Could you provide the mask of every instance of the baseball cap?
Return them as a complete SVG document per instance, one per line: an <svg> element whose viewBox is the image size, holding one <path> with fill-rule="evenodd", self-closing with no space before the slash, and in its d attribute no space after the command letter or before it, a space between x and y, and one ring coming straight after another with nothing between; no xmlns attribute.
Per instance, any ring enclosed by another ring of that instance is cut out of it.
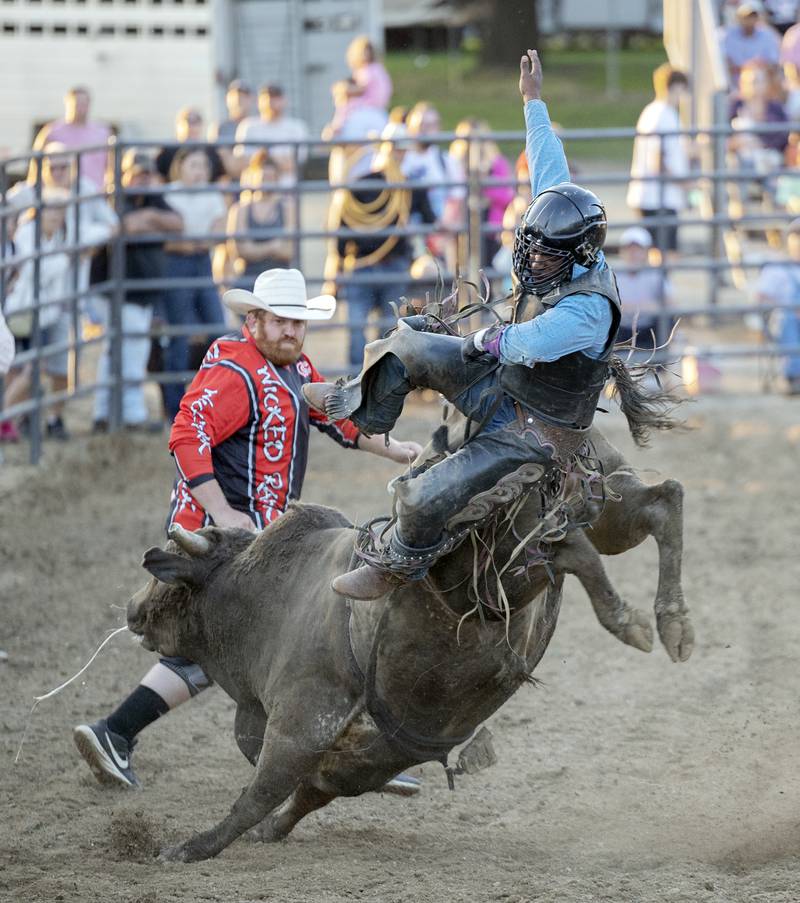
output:
<svg viewBox="0 0 800 903"><path fill-rule="evenodd" d="M270 83L263 86L259 89L259 93L271 96L284 96L284 90L282 86L274 83Z"/></svg>
<svg viewBox="0 0 800 903"><path fill-rule="evenodd" d="M635 244L646 249L652 247L652 238L648 230L640 226L633 226L624 230L620 237L619 244L622 247L628 245Z"/></svg>
<svg viewBox="0 0 800 903"><path fill-rule="evenodd" d="M737 18L746 18L752 15L758 15L763 12L763 7L761 3L756 0L750 0L750 2L744 2L739 4L736 9L736 14Z"/></svg>

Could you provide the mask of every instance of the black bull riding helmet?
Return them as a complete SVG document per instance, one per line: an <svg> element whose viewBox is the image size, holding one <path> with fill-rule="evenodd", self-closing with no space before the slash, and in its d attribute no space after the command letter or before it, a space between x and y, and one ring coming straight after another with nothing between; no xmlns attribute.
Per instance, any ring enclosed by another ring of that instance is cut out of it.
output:
<svg viewBox="0 0 800 903"><path fill-rule="evenodd" d="M571 183L561 183L538 194L529 206L516 230L512 261L514 274L525 292L541 296L570 279L574 263L588 268L592 266L604 244L607 231L606 213L598 197L590 191Z"/></svg>

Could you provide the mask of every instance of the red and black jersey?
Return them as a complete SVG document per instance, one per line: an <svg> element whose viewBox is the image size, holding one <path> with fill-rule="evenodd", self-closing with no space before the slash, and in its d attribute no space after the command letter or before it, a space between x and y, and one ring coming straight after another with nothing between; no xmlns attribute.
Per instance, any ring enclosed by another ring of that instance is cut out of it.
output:
<svg viewBox="0 0 800 903"><path fill-rule="evenodd" d="M178 523L190 531L212 522L192 494L192 488L216 478L230 506L249 515L259 529L281 514L290 500L299 498L306 470L310 423L346 447L354 448L360 431L348 420L334 422L308 407L301 393L301 385L323 379L304 354L294 365L279 367L267 361L258 349L248 329L243 326L241 334L226 335L213 343L185 394L171 431L169 446L178 467L168 524Z"/></svg>

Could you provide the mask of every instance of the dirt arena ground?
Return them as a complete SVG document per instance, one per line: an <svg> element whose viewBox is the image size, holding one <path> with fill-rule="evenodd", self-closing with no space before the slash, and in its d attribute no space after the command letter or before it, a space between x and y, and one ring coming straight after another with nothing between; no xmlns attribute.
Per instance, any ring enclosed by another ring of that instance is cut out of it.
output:
<svg viewBox="0 0 800 903"><path fill-rule="evenodd" d="M80 681L37 708L17 765L13 764L32 699L75 673L110 629L124 623L122 606L144 578L138 564L144 548L159 542L172 470L163 438L82 439L58 450L51 448L38 471L16 468L0 478L0 647L9 654L0 674L0 901L99 901L134 903L365 901L423 903L559 901L745 901L756 903L800 901L800 820L798 654L800 648L797 461L800 454L800 405L777 397L703 400L689 410L694 432L657 437L652 451L631 455L636 465L679 478L686 487L685 589L697 630L696 652L686 665L673 665L659 647L649 656L620 645L597 625L581 588L569 581L557 635L537 672L543 686L524 689L490 721L500 762L482 775L461 778L451 794L439 765L421 768L425 788L415 800L379 795L339 801L303 822L287 842L267 847L239 841L214 861L193 865L158 865L148 851L217 821L233 801L251 769L233 744L231 702L216 689L145 731L134 760L146 788L142 793L102 790L71 744L71 726L106 713L135 683L153 659L125 634L115 637ZM315 438L305 499L338 506L355 519L386 508L385 484L394 466L338 448L323 437ZM607 565L626 599L648 609L655 593L653 541ZM397 434L424 439L435 414L417 407ZM629 449L619 418L603 417L610 438Z"/></svg>

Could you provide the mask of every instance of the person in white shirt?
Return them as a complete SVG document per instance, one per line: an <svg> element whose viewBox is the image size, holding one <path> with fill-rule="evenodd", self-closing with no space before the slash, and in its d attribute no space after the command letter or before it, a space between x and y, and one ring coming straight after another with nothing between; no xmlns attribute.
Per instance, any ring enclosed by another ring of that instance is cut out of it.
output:
<svg viewBox="0 0 800 903"><path fill-rule="evenodd" d="M653 72L655 99L644 108L637 121L637 134L634 143L630 182L627 197L628 206L639 213L644 219L674 217L685 207L685 192L682 182L689 176L689 160L682 137L673 133L682 129L678 112L682 97L688 90L688 77L665 62ZM678 224L644 222L660 252L676 252L678 247ZM665 176L664 182L654 177Z"/></svg>
<svg viewBox="0 0 800 903"><path fill-rule="evenodd" d="M38 213L33 207L22 214L15 236L15 255L23 261L18 267L18 275L5 299L5 315L8 319L8 326L16 337L19 350L27 351L35 347L34 310L38 307L39 347L63 345L62 350L48 355L40 362L55 394L68 391L70 323L65 300L72 291L70 256L63 250L67 245L67 214L70 195L65 189L49 187L42 190L42 206ZM10 408L30 397L32 367L29 361L11 376L6 387L4 404ZM45 433L51 438L61 440L69 438L63 419L64 401L49 406ZM39 260L38 293L35 289L35 265L31 257L38 250L44 254ZM37 215L39 219L39 235L37 240Z"/></svg>
<svg viewBox="0 0 800 903"><path fill-rule="evenodd" d="M307 124L300 119L285 115L287 101L282 87L271 83L259 89L258 100L259 116L248 117L241 122L236 131L236 141L240 143L235 147L235 155L241 159L242 168L246 167L248 159L258 150L271 142L288 140L292 142L305 141L310 137ZM284 174L283 181L287 182L296 179L296 166L302 166L308 155L307 146L299 145L296 152L294 144L268 144L267 149L271 158L277 162Z"/></svg>
<svg viewBox="0 0 800 903"><path fill-rule="evenodd" d="M668 339L673 319L663 314L673 299L673 288L663 268L648 264L648 253L652 245L652 238L648 230L640 226L634 226L625 230L620 237L620 262L613 267L622 304L622 318L616 342L628 342L636 333L636 347L646 352L652 352L654 344L660 345Z"/></svg>
<svg viewBox="0 0 800 903"><path fill-rule="evenodd" d="M175 327L196 324L220 326L225 322L218 291L213 282L210 252L213 242L206 236L225 232L227 211L223 194L209 185L211 170L204 148L180 148L176 154L170 172L172 190L167 196L168 205L183 219L183 232L165 245L167 277L175 280L204 279L204 284L193 287L174 287L165 292L163 298L167 322ZM164 369L170 372L185 372L191 369L190 362L189 339L187 335L171 336L164 355ZM167 416L170 422L178 411L184 388L182 382L163 385L164 402ZM197 329L206 347L212 338L220 334L218 330ZM184 191L207 186L206 190Z"/></svg>
<svg viewBox="0 0 800 903"><path fill-rule="evenodd" d="M769 332L778 344L787 349L800 347L800 311L788 308L800 304L800 219L795 219L788 225L786 243L788 259L764 265L756 285L756 297L759 303L778 306L778 310L773 311L768 318ZM787 354L784 361L784 375L787 385L787 394L800 396L800 354L796 350Z"/></svg>
<svg viewBox="0 0 800 903"><path fill-rule="evenodd" d="M445 259L451 266L454 262L455 243L452 233L463 228L465 217L465 202L466 196L465 173L459 162L430 138L442 131L439 112L428 102L419 102L409 112L406 123L409 137L416 138L416 146L406 152L402 165L402 173L409 182L423 182L430 183L427 193L430 206L438 224L451 233L445 232L429 236L427 243L428 250L436 256Z"/></svg>

